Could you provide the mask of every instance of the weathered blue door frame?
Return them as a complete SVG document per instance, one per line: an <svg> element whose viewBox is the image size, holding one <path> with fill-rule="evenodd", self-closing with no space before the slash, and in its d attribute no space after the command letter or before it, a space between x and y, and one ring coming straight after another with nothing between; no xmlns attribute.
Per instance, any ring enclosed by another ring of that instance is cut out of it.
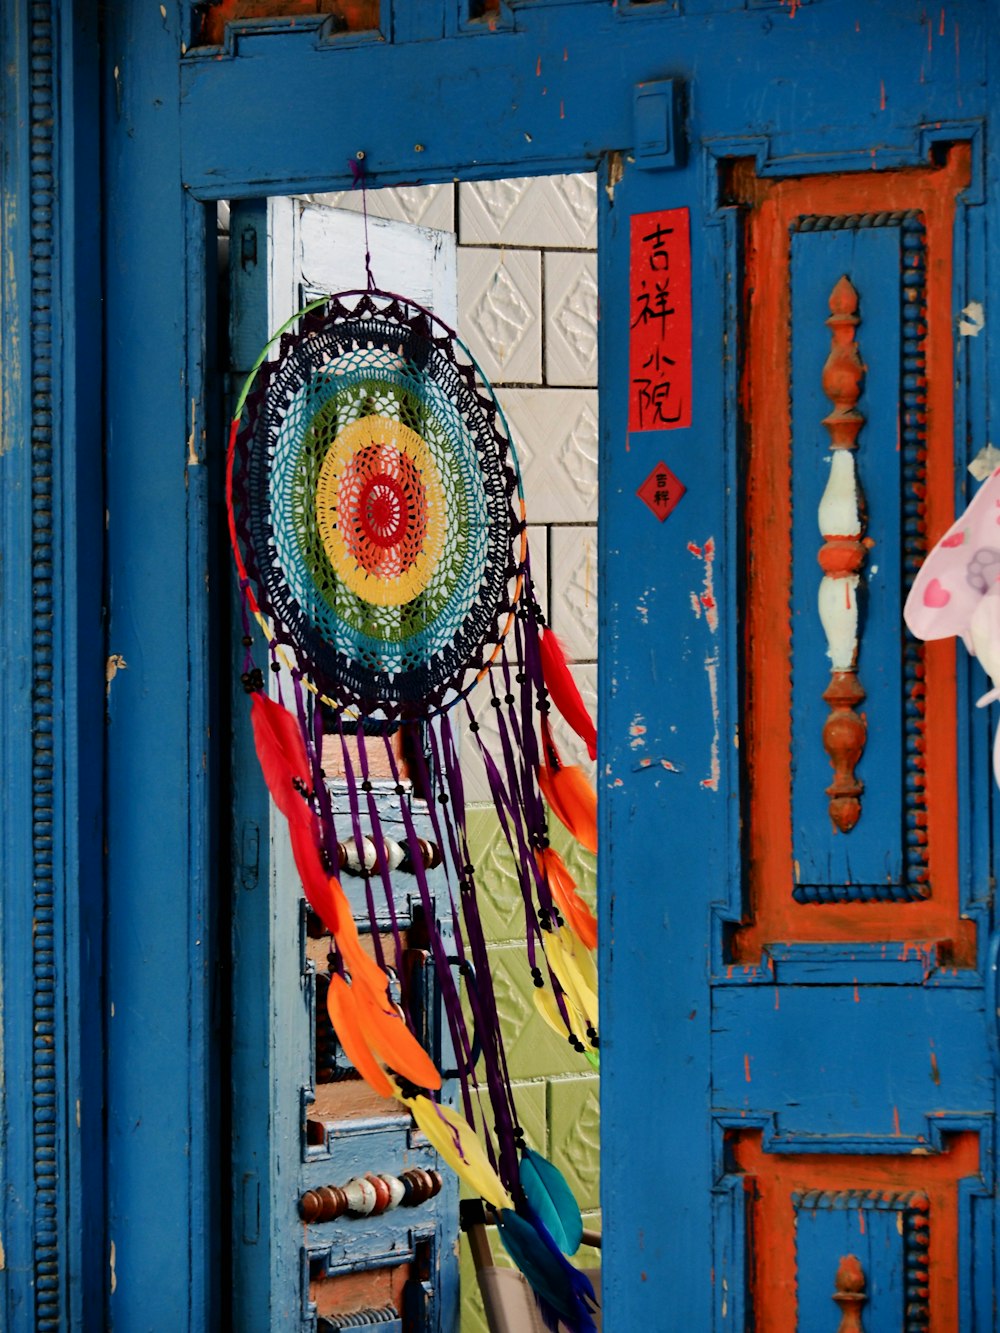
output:
<svg viewBox="0 0 1000 1333"><path fill-rule="evenodd" d="M634 493L654 459L625 447L627 215L686 204L704 222L716 211L715 154L755 155L763 173L880 169L920 161L928 148L913 127L949 121L952 138L969 138L996 114L996 24L985 5L946 5L962 21L961 60L929 71L921 102L859 90L857 70L919 71L927 31L916 17L902 42L896 13L861 11L835 0L800 6L691 0L684 6L563 2L505 6L496 32L462 31L453 4L440 0L442 39L418 42L429 0L398 0L381 41L326 41L317 27L232 32L228 51L180 54L190 34L186 4L124 1L105 14L99 67L92 5L25 0L3 10L4 113L18 122L4 172L4 500L3 919L6 1312L10 1327L213 1328L223 1257L218 1253L220 1178L213 1041L216 864L227 815L215 802L214 651L208 574L216 569L220 385L212 381L213 200L348 186L348 161L363 150L373 185L599 168L608 201L602 225L601 772L611 776L602 803L604 1057L603 1164L608 1329L713 1326L711 1217L705 1201L716 1174L708 1115L709 1013L688 1011L706 987L711 902L727 902L739 877L736 614L722 651L719 792L679 781L666 795L632 770L629 725L655 699L663 715L648 743L693 772L702 764L707 730L672 704L703 688L702 650L671 653L671 643L691 644L686 582L664 580L646 602L648 568L680 568L690 536L720 534L719 587L737 547L735 381L735 239L724 216L697 233L693 257L704 305L694 313L699 475L684 501L683 524L642 525ZM685 81L692 149L686 170L642 172L631 160L634 86L670 76ZM984 444L996 412L997 342L987 331L970 360L973 390L986 406L956 451ZM104 312L98 313L94 243L98 67L103 130ZM981 280L986 310L1000 307L1000 270L978 229L963 264ZM104 332L106 485L101 502L97 385ZM53 343L46 246L55 256L62 339ZM992 843L989 820L976 818L975 864L981 872ZM1000 217L1000 175L990 157L984 210ZM647 886L659 864L672 869L655 904ZM669 1092L670 1124L650 1112ZM688 829L709 828L708 841L689 842Z"/></svg>
<svg viewBox="0 0 1000 1333"><path fill-rule="evenodd" d="M102 363L98 24L97 5L17 4L0 6L0 268L0 603L3 628L0 679L0 1015L3 1078L0 1082L0 1323L6 1328L100 1327L107 1265L104 1235L102 1003L104 585L101 402Z"/></svg>

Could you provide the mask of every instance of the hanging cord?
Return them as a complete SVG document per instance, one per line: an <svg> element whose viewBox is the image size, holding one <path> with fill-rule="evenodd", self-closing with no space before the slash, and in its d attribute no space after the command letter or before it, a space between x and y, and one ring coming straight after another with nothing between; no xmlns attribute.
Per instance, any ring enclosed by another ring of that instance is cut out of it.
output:
<svg viewBox="0 0 1000 1333"><path fill-rule="evenodd" d="M350 159L348 164L353 177L352 190L360 183L362 194L362 207L365 243L365 266L368 291L373 292L377 290L372 269L370 249L369 245L366 170L364 165L365 155L364 151L359 151L354 159Z"/></svg>

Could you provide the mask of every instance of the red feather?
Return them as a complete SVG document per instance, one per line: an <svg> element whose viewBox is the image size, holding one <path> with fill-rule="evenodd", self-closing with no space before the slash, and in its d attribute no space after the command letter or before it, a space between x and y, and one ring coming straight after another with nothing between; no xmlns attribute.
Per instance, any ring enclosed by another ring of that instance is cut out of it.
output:
<svg viewBox="0 0 1000 1333"><path fill-rule="evenodd" d="M251 716L256 750L265 781L275 803L290 822L310 823L313 817L309 806L302 793L311 787L310 768L298 723L291 713L260 690L252 695Z"/></svg>
<svg viewBox="0 0 1000 1333"><path fill-rule="evenodd" d="M563 764L556 748L547 719L542 718L542 762L538 771L539 786L552 811L583 847L597 853L597 802L596 793L581 770L577 766Z"/></svg>
<svg viewBox="0 0 1000 1333"><path fill-rule="evenodd" d="M338 882L327 873L323 864L319 842L319 830L316 822L313 818L310 823L290 822L289 827L293 856L307 900L330 933L336 936L342 929L343 914L340 909L341 905L334 893L332 886Z"/></svg>
<svg viewBox="0 0 1000 1333"><path fill-rule="evenodd" d="M595 725L588 712L576 683L569 670L563 648L556 636L550 629L545 629L540 638L540 653L544 681L555 707L573 730L585 742L591 761L597 758L597 735Z"/></svg>
<svg viewBox="0 0 1000 1333"><path fill-rule="evenodd" d="M578 892L575 881L558 852L550 846L537 853L539 863L556 904L570 927L588 949L597 948L597 921L590 909Z"/></svg>

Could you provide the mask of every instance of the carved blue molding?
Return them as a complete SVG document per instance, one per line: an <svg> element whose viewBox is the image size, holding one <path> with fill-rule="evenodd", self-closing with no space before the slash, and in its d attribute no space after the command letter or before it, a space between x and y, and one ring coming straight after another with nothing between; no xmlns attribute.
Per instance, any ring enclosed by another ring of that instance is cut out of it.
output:
<svg viewBox="0 0 1000 1333"><path fill-rule="evenodd" d="M0 315L0 551L4 632L0 644L0 752L5 784L0 819L0 978L3 1000L3 1202L0 1208L4 1264L0 1280L0 1325L48 1331L101 1325L103 1308L100 1005L102 732L100 334L96 7L88 0L17 0L0 8L0 110L5 128L5 152L0 168L0 254L4 270Z"/></svg>
<svg viewBox="0 0 1000 1333"><path fill-rule="evenodd" d="M32 507L31 581L32 625L31 701L32 770L33 1032L32 1089L35 1238L34 1259L36 1328L43 1330L60 1329L61 1271L58 1216L58 1139L55 909L54 852L55 731L53 703L53 573L55 557L53 523L53 354L55 163L54 17L51 4L37 0L30 7L31 296L30 379Z"/></svg>

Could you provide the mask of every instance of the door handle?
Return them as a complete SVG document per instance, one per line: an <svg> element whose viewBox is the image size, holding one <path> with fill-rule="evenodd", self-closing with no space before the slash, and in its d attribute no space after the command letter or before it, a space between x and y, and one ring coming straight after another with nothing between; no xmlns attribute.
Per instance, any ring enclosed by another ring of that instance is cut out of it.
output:
<svg viewBox="0 0 1000 1333"><path fill-rule="evenodd" d="M472 1036L468 1060L454 1069L441 1072L443 1078L467 1077L471 1076L480 1057L482 1050L482 1046L478 1028L473 1017L472 1021ZM457 956L449 956L446 961L451 965L457 965L465 977L469 988L474 989L477 983L475 970L471 962L466 959L463 963Z"/></svg>

